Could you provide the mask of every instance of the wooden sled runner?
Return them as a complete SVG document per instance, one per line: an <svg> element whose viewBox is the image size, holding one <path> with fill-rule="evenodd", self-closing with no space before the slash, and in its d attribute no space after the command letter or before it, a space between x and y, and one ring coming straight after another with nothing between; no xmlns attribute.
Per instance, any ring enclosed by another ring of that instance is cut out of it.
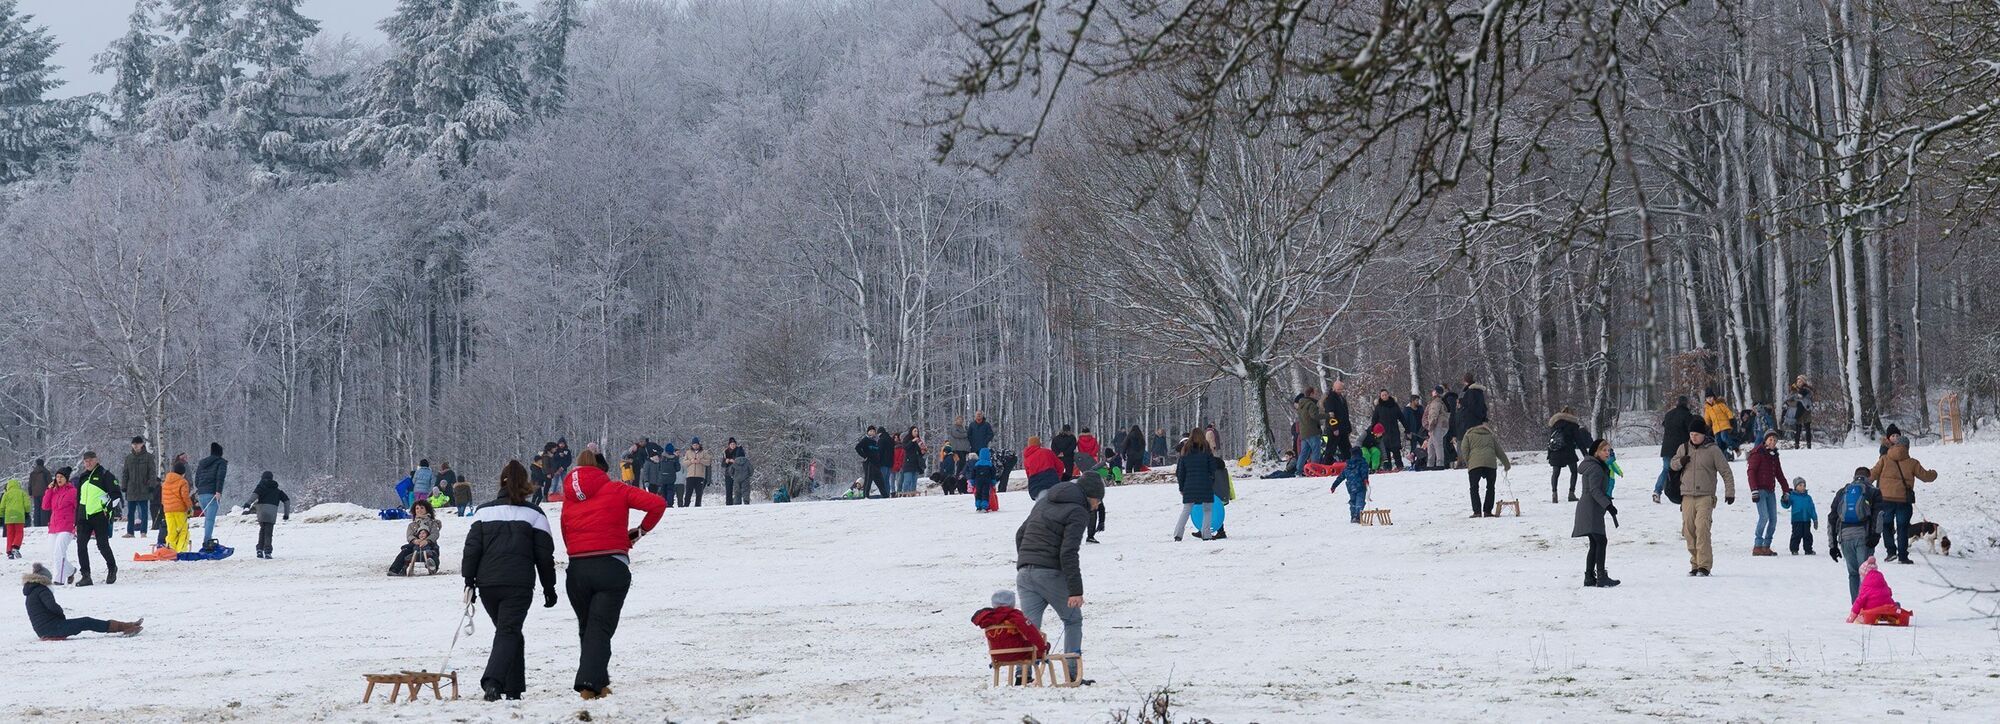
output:
<svg viewBox="0 0 2000 724"><path fill-rule="evenodd" d="M449 681L452 693L451 700L459 699L459 692L457 672L442 673L405 671L394 674L364 674L367 686L364 692L363 703L369 703L377 684L390 684L390 695L388 701L392 703L396 701L399 693L407 687L408 695L404 702L412 701L418 698L424 686L429 685L436 700L443 700L441 686L443 682Z"/></svg>
<svg viewBox="0 0 2000 724"><path fill-rule="evenodd" d="M1032 686L1077 687L1081 679L1081 660L1078 654L1052 654L1042 658L1011 661L995 661L990 664L993 673L992 686ZM1035 653L1033 648L995 650L990 652L993 656L1025 654L1031 656Z"/></svg>
<svg viewBox="0 0 2000 724"><path fill-rule="evenodd" d="M1360 523L1363 525L1393 525L1391 518L1390 509L1371 509L1360 512Z"/></svg>
<svg viewBox="0 0 2000 724"><path fill-rule="evenodd" d="M1503 514L1510 509L1515 517L1521 517L1521 511L1520 504L1518 499L1509 501L1496 501L1494 511L1496 515Z"/></svg>

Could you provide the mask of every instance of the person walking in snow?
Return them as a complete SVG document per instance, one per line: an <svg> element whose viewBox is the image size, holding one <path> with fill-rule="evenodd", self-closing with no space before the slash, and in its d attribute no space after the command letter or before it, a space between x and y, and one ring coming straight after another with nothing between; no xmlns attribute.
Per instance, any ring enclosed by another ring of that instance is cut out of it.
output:
<svg viewBox="0 0 2000 724"><path fill-rule="evenodd" d="M1771 546L1776 533L1780 492L1787 488L1785 474L1780 463L1777 448L1779 436L1776 431L1771 431L1749 452L1747 469L1748 485L1757 516L1753 534L1753 556L1777 556Z"/></svg>
<svg viewBox="0 0 2000 724"><path fill-rule="evenodd" d="M1584 587L1616 587L1620 582L1610 577L1605 566L1608 539L1603 517L1608 514L1615 518L1617 510L1611 494L1609 461L1614 453L1610 441L1601 439L1588 445L1588 454L1581 463L1582 494L1577 501L1572 537L1587 537L1589 544L1584 581Z"/></svg>
<svg viewBox="0 0 2000 724"><path fill-rule="evenodd" d="M47 530L50 536L51 551L47 564L55 570L55 580L58 585L66 584L71 580L74 570L69 560L69 552L76 535L79 494L77 488L69 482L70 468L64 467L53 472L50 487L46 490L41 502L41 507L48 520Z"/></svg>
<svg viewBox="0 0 2000 724"><path fill-rule="evenodd" d="M538 582L545 609L556 605L553 535L546 515L534 501L535 489L520 461L511 459L501 472L499 497L476 507L463 549L461 568L466 587L480 603L494 626L493 643L480 683L484 700L519 700L526 689L525 646L523 628Z"/></svg>
<svg viewBox="0 0 2000 724"><path fill-rule="evenodd" d="M1908 541L1915 497L1914 490L1917 482L1933 482L1938 473L1925 467L1910 455L1908 438L1898 437L1893 444L1871 469L1870 478L1879 486L1881 501L1878 511L1887 557L1901 564L1910 564Z"/></svg>
<svg viewBox="0 0 2000 724"><path fill-rule="evenodd" d="M1461 447L1468 478L1470 499L1473 509L1472 518L1499 516L1495 507L1495 494L1497 471L1503 467L1511 472L1511 459L1501 446L1489 425L1482 423L1465 430ZM1485 484L1485 497L1481 500L1479 487L1482 480Z"/></svg>
<svg viewBox="0 0 2000 724"><path fill-rule="evenodd" d="M1080 654L1083 630L1084 587L1080 564L1080 552L1087 529L1089 513L1101 503L1104 493L1103 484L1094 473L1085 473L1077 481L1058 483L1038 499L1015 535L1017 555L1017 587L1022 610L1037 629L1042 629L1044 611L1052 606L1064 625L1064 653ZM1072 679L1077 673L1072 668L1068 673Z"/></svg>
<svg viewBox="0 0 2000 724"><path fill-rule="evenodd" d="M1861 563L1874 557L1874 549L1881 536L1875 522L1882 503L1880 492L1872 483L1870 468L1860 467L1855 470L1850 482L1834 495L1827 510L1826 529L1832 542L1829 546L1830 557L1845 564L1851 601L1857 597L1861 580Z"/></svg>
<svg viewBox="0 0 2000 724"><path fill-rule="evenodd" d="M1671 462L1682 445L1686 444L1690 432L1705 428L1690 408L1689 399L1684 395L1676 398L1676 404L1665 413L1662 423L1661 469L1653 490L1652 498L1655 505L1660 502L1670 476Z"/></svg>
<svg viewBox="0 0 2000 724"><path fill-rule="evenodd" d="M686 452L682 456L682 464L686 479L680 502L680 507L701 507L703 496L712 465L712 455L704 449L699 437L693 437ZM601 461L601 457L592 458Z"/></svg>
<svg viewBox="0 0 2000 724"><path fill-rule="evenodd" d="M122 494L114 475L100 465L95 452L85 451L82 460L82 469L76 476L79 512L77 519L77 548L81 578L76 585L81 586L93 585L88 546L94 538L106 572L105 584L115 584L117 575L116 559L109 542L112 535L112 518Z"/></svg>
<svg viewBox="0 0 2000 724"><path fill-rule="evenodd" d="M4 488L4 492L0 492L0 526L4 526L6 547L6 558L10 559L19 559L26 526L31 518L32 501L18 479L7 479Z"/></svg>
<svg viewBox="0 0 2000 724"><path fill-rule="evenodd" d="M1215 456L1207 444L1205 435L1190 434L1180 453L1179 463L1175 470L1176 480L1184 507L1177 519L1174 536L1175 541L1181 541L1187 524L1192 522L1196 529L1195 537L1202 540L1210 540L1215 530L1223 521L1224 512L1222 499L1218 492L1217 481L1227 474L1224 461Z"/></svg>
<svg viewBox="0 0 2000 724"><path fill-rule="evenodd" d="M562 484L564 504L559 516L569 563L564 587L578 622L580 646L579 662L573 687L585 701L611 695L609 667L612 640L631 584L629 550L659 523L666 508L664 499L645 491L610 479L601 456L587 450ZM638 509L645 515L638 527L629 527L629 512ZM698 442L691 442L692 455Z"/></svg>
<svg viewBox="0 0 2000 724"><path fill-rule="evenodd" d="M204 513L204 528L202 549L206 550L214 548L217 544L214 538L214 528L217 518L225 508L221 498L227 478L228 461L223 457L223 447L218 442L210 442L209 455L197 464L195 475L195 491Z"/></svg>
<svg viewBox="0 0 2000 724"><path fill-rule="evenodd" d="M124 460L122 474L125 498L126 530L123 537L128 538L149 534L154 512L152 502L157 495L159 482L159 466L157 457L146 448L146 439L140 435L131 439L131 449Z"/></svg>
<svg viewBox="0 0 2000 724"><path fill-rule="evenodd" d="M259 528L259 536L256 548L258 559L273 559L273 531L282 511L283 520L289 521L290 497L280 488L271 471L263 471L251 495L243 504L244 512L256 512Z"/></svg>
<svg viewBox="0 0 2000 724"><path fill-rule="evenodd" d="M1560 502L1559 494L1561 474L1566 468L1570 474L1568 500L1578 501L1577 491L1579 472L1577 465L1582 456L1588 456L1587 447L1591 442L1571 408L1565 407L1549 419L1546 430L1548 441L1547 447L1548 461L1552 469L1550 480L1552 504Z"/></svg>
<svg viewBox="0 0 2000 724"><path fill-rule="evenodd" d="M1347 489L1351 523L1357 524L1361 523L1360 516L1366 505L1368 484L1371 468L1362 450L1357 448L1353 450L1341 473L1332 484L1330 492L1336 491L1344 483Z"/></svg>
<svg viewBox="0 0 2000 724"><path fill-rule="evenodd" d="M47 527L49 520L48 512L42 508L42 501L53 479L53 473L46 467L45 459L37 458L29 474L27 489L32 505L32 527Z"/></svg>
<svg viewBox="0 0 2000 724"><path fill-rule="evenodd" d="M84 632L108 633L124 636L136 635L143 630L143 618L130 623L84 617L69 618L55 599L49 585L55 582L49 570L40 564L33 564L29 572L23 575L23 590L28 618L35 635L43 641L60 641Z"/></svg>
<svg viewBox="0 0 2000 724"><path fill-rule="evenodd" d="M1042 446L1040 436L1030 436L1022 453L1023 470L1027 475L1028 492L1031 499L1039 499L1041 495L1061 482L1063 463L1059 455L1051 449Z"/></svg>
<svg viewBox="0 0 2000 724"><path fill-rule="evenodd" d="M1682 534L1689 550L1691 566L1690 576L1709 576L1713 563L1711 532L1713 512L1716 506L1717 476L1724 481L1725 503L1733 505L1735 497L1735 481L1729 463L1720 450L1704 432L1697 430L1689 433L1689 442L1680 447L1672 461L1673 469L1681 472L1682 512Z"/></svg>

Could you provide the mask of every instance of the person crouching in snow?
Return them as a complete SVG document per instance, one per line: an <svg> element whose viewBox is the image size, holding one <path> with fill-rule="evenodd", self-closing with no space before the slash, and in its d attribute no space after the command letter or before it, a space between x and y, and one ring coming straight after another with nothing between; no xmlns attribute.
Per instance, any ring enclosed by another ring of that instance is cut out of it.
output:
<svg viewBox="0 0 2000 724"><path fill-rule="evenodd" d="M274 527L279 518L281 506L283 519L288 521L290 510L289 496L279 488L271 471L263 471L251 497L243 504L246 514L254 509L258 518L259 536L256 548L258 559L272 559L272 536Z"/></svg>
<svg viewBox="0 0 2000 724"><path fill-rule="evenodd" d="M33 564L29 573L23 575L23 590L28 618L36 635L43 641L60 641L83 632L109 633L130 636L142 632L143 619L132 622L110 621L91 618L68 618L56 601L50 588L52 580L50 572L40 564Z"/></svg>
<svg viewBox="0 0 2000 724"><path fill-rule="evenodd" d="M439 547L437 542L441 531L441 522L437 519L434 507L424 500L418 500L411 508L411 519L406 528L406 543L401 547L388 572L392 576L403 575L419 553L428 555L428 568L434 573L438 566Z"/></svg>
<svg viewBox="0 0 2000 724"><path fill-rule="evenodd" d="M971 616L971 621L985 632L992 661L996 663L1006 663L1036 660L1045 657L1049 650L1049 643L1040 630L1028 621L1024 613L1015 606L1017 599L1014 591L1005 589L994 592L991 599L991 607L978 610ZM1013 681L1018 686L1029 681Z"/></svg>
<svg viewBox="0 0 2000 724"><path fill-rule="evenodd" d="M1336 478L1329 492L1337 491L1344 481L1346 485L1349 497L1350 519L1352 523L1360 524L1360 514L1366 506L1370 467L1363 448L1352 449L1350 458L1340 476Z"/></svg>
<svg viewBox="0 0 2000 724"><path fill-rule="evenodd" d="M991 503L998 475L991 448L980 448L977 453L975 461L968 471L968 475L973 487L975 511L988 512L992 508Z"/></svg>
<svg viewBox="0 0 2000 724"><path fill-rule="evenodd" d="M1878 616L1905 616L1909 614L1896 602L1884 575L1879 570L1876 559L1870 556L1860 566L1863 576L1858 595L1853 601L1847 623L1873 624Z"/></svg>

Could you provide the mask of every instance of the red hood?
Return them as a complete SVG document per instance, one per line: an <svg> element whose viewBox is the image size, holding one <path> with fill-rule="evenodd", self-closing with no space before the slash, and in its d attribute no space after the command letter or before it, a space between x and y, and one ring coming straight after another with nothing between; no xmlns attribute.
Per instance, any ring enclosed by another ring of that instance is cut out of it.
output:
<svg viewBox="0 0 2000 724"><path fill-rule="evenodd" d="M563 499L566 503L580 502L598 494L609 482L607 474L603 471L591 466L579 466L574 468L566 475L562 485Z"/></svg>
<svg viewBox="0 0 2000 724"><path fill-rule="evenodd" d="M1009 617L1004 610L993 608L985 608L976 611L971 620L974 624L983 627L987 627L1009 622Z"/></svg>

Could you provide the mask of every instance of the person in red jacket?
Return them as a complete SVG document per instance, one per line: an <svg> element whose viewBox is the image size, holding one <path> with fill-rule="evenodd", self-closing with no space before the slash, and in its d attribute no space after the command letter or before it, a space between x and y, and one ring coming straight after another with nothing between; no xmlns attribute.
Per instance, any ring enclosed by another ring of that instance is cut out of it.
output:
<svg viewBox="0 0 2000 724"><path fill-rule="evenodd" d="M1748 456L1748 475L1752 501L1758 515L1753 535L1753 556L1777 556L1771 548L1777 525L1778 491L1788 489L1777 451L1778 435L1774 430L1766 433L1761 443L1751 450Z"/></svg>
<svg viewBox="0 0 2000 724"><path fill-rule="evenodd" d="M1089 457L1088 465L1078 463L1079 470L1093 468L1101 459L1102 449L1099 441L1089 427L1083 427L1077 439L1077 448L1078 452Z"/></svg>
<svg viewBox="0 0 2000 724"><path fill-rule="evenodd" d="M1013 649L1034 649L1034 654L1019 652L992 655L992 660L1001 663L1039 659L1047 655L1050 646L1045 637L1016 606L1015 591L1003 589L993 593L990 608L981 609L973 614L971 619L974 624L985 630L990 653Z"/></svg>
<svg viewBox="0 0 2000 724"><path fill-rule="evenodd" d="M1030 436L1022 454L1022 468L1028 478L1028 491L1032 499L1037 498L1046 490L1056 485L1060 480L1064 466L1062 459L1052 450L1042 446L1040 436Z"/></svg>
<svg viewBox="0 0 2000 724"><path fill-rule="evenodd" d="M586 450L563 480L560 524L569 560L565 588L579 624L580 660L573 688L587 701L610 695L608 669L612 640L631 581L628 552L632 546L659 523L667 505L662 497L609 478L603 457L594 451ZM630 510L639 510L645 514L639 527L628 527Z"/></svg>

